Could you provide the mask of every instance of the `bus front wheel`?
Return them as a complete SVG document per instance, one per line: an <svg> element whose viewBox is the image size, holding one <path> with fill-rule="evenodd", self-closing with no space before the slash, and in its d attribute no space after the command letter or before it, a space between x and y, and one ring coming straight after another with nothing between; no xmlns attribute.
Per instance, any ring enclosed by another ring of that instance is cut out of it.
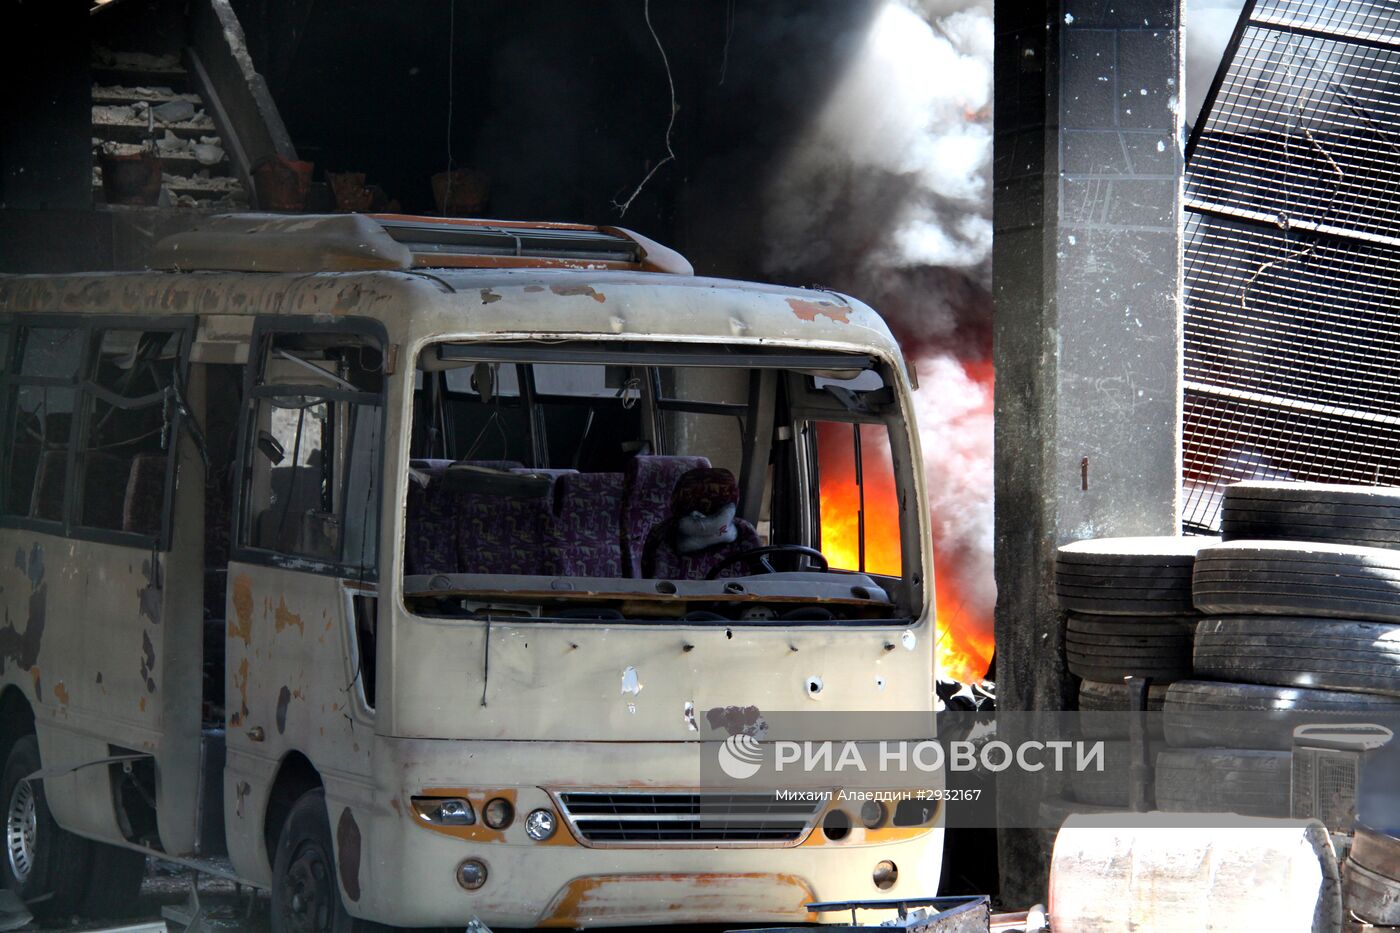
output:
<svg viewBox="0 0 1400 933"><path fill-rule="evenodd" d="M334 852L323 789L317 788L303 794L292 807L281 829L274 858L271 933L366 933L386 928L350 917L340 897Z"/></svg>

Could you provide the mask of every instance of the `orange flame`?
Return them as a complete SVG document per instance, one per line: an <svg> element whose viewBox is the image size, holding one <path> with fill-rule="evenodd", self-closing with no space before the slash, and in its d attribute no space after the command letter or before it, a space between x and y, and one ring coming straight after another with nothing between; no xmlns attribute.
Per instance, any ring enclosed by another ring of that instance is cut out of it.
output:
<svg viewBox="0 0 1400 933"><path fill-rule="evenodd" d="M937 570L939 562L935 551L936 583L935 607L937 639L935 647L935 672L943 678L966 682L980 682L985 676L993 654L994 640L985 634L991 627L988 620L976 619L963 608L953 583L954 575Z"/></svg>
<svg viewBox="0 0 1400 933"><path fill-rule="evenodd" d="M857 485L852 427L848 425L821 422L817 425L818 469L820 479L821 549L835 568L855 570L860 568L859 517L861 510L860 486L864 486L865 569L870 572L895 576L901 574L901 545L898 524L898 496L892 471L886 430L878 425L861 425L862 483ZM967 682L979 682L984 678L993 655L992 621L966 605L958 593L956 568L947 565L935 544L935 606L936 618L935 671L942 677ZM989 387L993 378L991 361L961 364L970 379Z"/></svg>
<svg viewBox="0 0 1400 933"><path fill-rule="evenodd" d="M855 448L852 426L827 422L817 423L818 467L820 482L821 548L834 568L860 570L860 541L861 487L864 491L865 570L871 573L895 576L901 575L901 542L898 524L898 499L890 461L886 430L880 425L860 425L862 460L861 484L856 481Z"/></svg>

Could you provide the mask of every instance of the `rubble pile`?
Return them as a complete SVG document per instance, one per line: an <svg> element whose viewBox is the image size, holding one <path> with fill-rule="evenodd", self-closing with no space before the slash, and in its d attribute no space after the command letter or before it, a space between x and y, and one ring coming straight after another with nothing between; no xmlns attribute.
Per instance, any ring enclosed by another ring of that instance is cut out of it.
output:
<svg viewBox="0 0 1400 933"><path fill-rule="evenodd" d="M227 210L246 210L249 196L232 169L225 143L199 94L192 92L187 74L176 56L95 49L92 66L97 79L92 92L92 142L94 153L93 187L95 201L112 200L104 186L104 165L112 166L150 154L159 162L159 186L150 188L154 199L138 201L151 206ZM139 203L122 197L118 203Z"/></svg>

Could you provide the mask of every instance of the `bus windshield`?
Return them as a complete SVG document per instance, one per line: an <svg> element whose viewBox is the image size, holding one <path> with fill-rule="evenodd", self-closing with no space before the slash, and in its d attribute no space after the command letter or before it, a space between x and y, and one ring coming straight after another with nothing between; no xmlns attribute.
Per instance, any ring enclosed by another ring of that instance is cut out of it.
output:
<svg viewBox="0 0 1400 933"><path fill-rule="evenodd" d="M533 345L446 343L430 346L420 357L416 379L404 557L405 592L412 609L422 614L612 620L678 618L694 622L824 622L892 619L917 614L919 552L908 434L890 368L867 354L705 346L580 342Z"/></svg>

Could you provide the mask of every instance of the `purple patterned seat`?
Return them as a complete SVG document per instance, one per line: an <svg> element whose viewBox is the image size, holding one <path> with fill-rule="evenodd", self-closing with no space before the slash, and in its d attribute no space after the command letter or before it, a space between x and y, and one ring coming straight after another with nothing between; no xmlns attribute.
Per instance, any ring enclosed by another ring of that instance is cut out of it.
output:
<svg viewBox="0 0 1400 933"><path fill-rule="evenodd" d="M621 473L581 473L562 476L557 485L557 513L545 548L552 574L569 576L616 577L622 576L622 551L619 523L626 476Z"/></svg>
<svg viewBox="0 0 1400 933"><path fill-rule="evenodd" d="M138 454L133 458L129 470L122 499L121 530L148 535L157 535L160 531L163 508L167 461L166 452ZM206 515L206 525L210 518Z"/></svg>
<svg viewBox="0 0 1400 933"><path fill-rule="evenodd" d="M451 461L435 461L415 460L410 462L411 469L427 476L421 484L417 477L410 477L406 505L405 574L455 573L458 568L455 528L455 496L446 489L441 479Z"/></svg>
<svg viewBox="0 0 1400 933"><path fill-rule="evenodd" d="M441 479L454 461L445 459L415 459L410 461L410 469L419 475L410 479L406 505L405 558L405 574L455 573L463 569L459 553L457 523L463 507L462 495L446 488ZM505 469L520 467L520 463L511 461L471 461L469 465Z"/></svg>
<svg viewBox="0 0 1400 933"><path fill-rule="evenodd" d="M682 475L693 469L710 467L707 457L642 455L634 458L627 468L621 517L623 560L628 575L635 578L642 577L642 555L647 538L652 529L670 516L670 502L676 483Z"/></svg>
<svg viewBox="0 0 1400 933"><path fill-rule="evenodd" d="M430 481L426 488L410 482L407 500L405 543L405 574L453 573L459 570L455 528L456 498L440 481Z"/></svg>
<svg viewBox="0 0 1400 933"><path fill-rule="evenodd" d="M542 474L551 478L551 488L544 496L527 498L476 493L459 493L460 507L456 517L456 538L461 571L466 573L544 575L553 574L553 569L546 542L554 536L556 520L555 508L561 477L573 474L572 470L541 470L517 468L510 471L517 473Z"/></svg>

